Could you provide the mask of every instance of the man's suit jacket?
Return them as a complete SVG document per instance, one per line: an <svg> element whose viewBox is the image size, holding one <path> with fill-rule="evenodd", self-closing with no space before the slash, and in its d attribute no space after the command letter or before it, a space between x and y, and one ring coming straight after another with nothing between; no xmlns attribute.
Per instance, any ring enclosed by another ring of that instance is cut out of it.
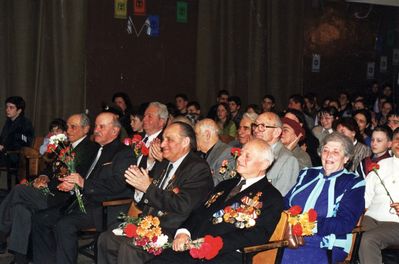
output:
<svg viewBox="0 0 399 264"><path fill-rule="evenodd" d="M95 226L98 230L102 230L102 211L101 202L108 200L124 197L133 197L133 190L126 184L124 174L125 170L131 165L136 164L136 160L131 149L123 144L116 138L114 141L104 146L100 157L89 177L85 181L83 191L83 197L85 204L87 214L92 214L95 221Z"/></svg>
<svg viewBox="0 0 399 264"><path fill-rule="evenodd" d="M218 141L213 147L211 151L207 157L206 160L210 167L213 175L214 186L215 186L220 182L227 179L230 179L229 172L226 172L224 175L219 173L219 170L222 165L223 160L227 160L229 162L229 166L232 167L235 162L234 158L231 154L231 147L228 145L219 140Z"/></svg>
<svg viewBox="0 0 399 264"><path fill-rule="evenodd" d="M90 140L87 135L73 150L76 154L76 172L82 175L86 175L87 172L92 162L96 155L99 145L96 143ZM47 170L41 173L46 175L50 177L49 188L54 195L55 196L48 195L47 200L49 208L52 207L62 205L70 199L68 198L72 198L70 194L66 192L60 191L56 188L60 183L60 182L53 174L50 167Z"/></svg>
<svg viewBox="0 0 399 264"><path fill-rule="evenodd" d="M238 174L238 177L228 180L222 182L217 186L209 197L209 200L193 213L187 221L182 227L186 228L190 231L192 240L203 237L208 234L214 236L221 236L223 240L223 247L219 254L225 254L247 246L262 244L268 241L274 230L280 218L283 207L283 200L281 195L277 189L271 185L265 177L237 194L226 201L225 200L229 193L238 183L241 177ZM245 197L253 198L258 192L262 193L258 200L263 203L260 209L260 214L256 220L255 225L249 228L240 229L233 224L223 221L217 224L213 224L213 215L226 207L231 205L237 202L242 204L241 199Z"/></svg>
<svg viewBox="0 0 399 264"><path fill-rule="evenodd" d="M275 156L275 160L269 169L267 173L267 179L271 182L273 186L277 188L284 197L288 192L294 185L298 176L299 172L299 164L297 160L289 150L285 148L283 144L279 140L273 147L273 152Z"/></svg>
<svg viewBox="0 0 399 264"><path fill-rule="evenodd" d="M142 207L143 215L151 215L159 217L163 231L169 235L173 235L176 229L187 219L191 212L201 204L213 188L213 183L211 173L208 164L201 158L192 152L189 152L180 165L171 179L166 189L164 190L158 187L162 179L159 179L164 173L169 162L165 160L161 163L156 164L150 173L153 178L153 182L149 187L138 205Z"/></svg>

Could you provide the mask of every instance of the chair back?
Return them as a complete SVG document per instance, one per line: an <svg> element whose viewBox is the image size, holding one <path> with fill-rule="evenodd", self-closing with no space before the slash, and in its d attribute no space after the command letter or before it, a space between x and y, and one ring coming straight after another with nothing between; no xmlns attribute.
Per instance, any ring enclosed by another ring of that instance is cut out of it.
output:
<svg viewBox="0 0 399 264"><path fill-rule="evenodd" d="M276 260L279 248L269 250L258 253L253 257L252 262L254 264L274 264ZM283 211L281 214L280 220L279 221L269 241L269 242L273 242L282 241L284 238L285 230L287 226L288 217L287 213Z"/></svg>
<svg viewBox="0 0 399 264"><path fill-rule="evenodd" d="M142 211L137 207L135 202L133 200L129 208L128 212L128 216L134 217L138 217Z"/></svg>

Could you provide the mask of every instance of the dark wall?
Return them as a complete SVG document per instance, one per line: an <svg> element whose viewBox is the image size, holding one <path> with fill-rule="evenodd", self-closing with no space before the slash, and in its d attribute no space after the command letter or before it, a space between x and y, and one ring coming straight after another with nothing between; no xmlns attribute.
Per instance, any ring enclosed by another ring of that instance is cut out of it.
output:
<svg viewBox="0 0 399 264"><path fill-rule="evenodd" d="M138 38L134 31L130 36L127 32L127 19L114 19L114 1L107 1L89 0L89 7L87 41L87 106L92 113L98 113L102 101L110 102L114 92L121 91L128 93L134 105L145 101L160 100L165 102L174 100L174 95L180 92L185 92L194 99L197 19L197 0L188 1L188 23L176 23L176 0L147 0L147 15L160 15L160 35L156 37L147 36L144 29ZM146 17L133 15L133 0L128 0L128 16L130 15L137 30L140 30L145 21Z"/></svg>
<svg viewBox="0 0 399 264"><path fill-rule="evenodd" d="M328 3L324 0L325 6L313 5L308 1L305 18L304 81L304 92L315 92L321 99L325 96L336 96L341 89L352 93L363 92L372 80L367 80L367 62L375 62L375 78L381 83L388 82L392 83L397 80L398 66L392 66L393 48L398 48L399 15L398 8L386 6L340 3ZM321 68L319 73L311 73L312 54L321 54ZM379 68L380 56L388 56L388 68L386 73L380 73ZM394 42L390 43L388 39L390 32L394 34Z"/></svg>

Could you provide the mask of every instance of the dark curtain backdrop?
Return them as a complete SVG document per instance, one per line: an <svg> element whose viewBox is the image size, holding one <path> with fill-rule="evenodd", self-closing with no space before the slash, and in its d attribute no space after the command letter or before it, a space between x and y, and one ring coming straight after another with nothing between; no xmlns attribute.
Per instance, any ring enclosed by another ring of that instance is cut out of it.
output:
<svg viewBox="0 0 399 264"><path fill-rule="evenodd" d="M32 120L38 135L46 133L49 121L56 117L67 118L71 113L82 112L85 108L85 45L87 5L86 0L2 0L0 5L0 79L1 113L4 113L4 101L6 97L13 95L21 95L27 102L26 116ZM4 114L0 114L0 126L4 125Z"/></svg>
<svg viewBox="0 0 399 264"><path fill-rule="evenodd" d="M199 100L207 107L214 104L217 90L226 89L232 94L240 96L244 103L260 103L264 94L272 94L281 100L277 102L277 106L286 106L288 95L297 92L302 93L303 24L304 16L304 0L253 0L249 1L229 0L200 0L199 4L197 50L197 72L196 89Z"/></svg>

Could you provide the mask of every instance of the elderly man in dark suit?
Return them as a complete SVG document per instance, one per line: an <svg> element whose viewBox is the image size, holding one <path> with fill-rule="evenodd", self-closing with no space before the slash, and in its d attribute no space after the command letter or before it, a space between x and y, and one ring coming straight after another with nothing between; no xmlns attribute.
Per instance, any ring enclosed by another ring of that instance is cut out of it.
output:
<svg viewBox="0 0 399 264"><path fill-rule="evenodd" d="M138 190L144 193L141 201L142 211L142 216L150 215L158 216L164 233L172 235L175 231L188 217L193 209L200 205L204 200L213 187L212 179L209 167L205 161L192 152L196 149L196 142L194 132L191 126L181 122L175 122L168 126L163 133L162 149L164 161L155 165L149 176L146 170L140 169L136 166L130 167L125 174L127 182ZM128 240L124 237L114 235L111 229L100 235L98 246L98 263L117 263L121 264L128 263L144 263L154 257L154 256L139 248L131 246Z"/></svg>
<svg viewBox="0 0 399 264"><path fill-rule="evenodd" d="M94 227L100 231L102 227L102 201L128 195L132 195L132 191L126 184L123 176L125 171L131 164L135 164L136 160L131 149L120 142L118 138L121 126L116 116L111 113L100 113L96 119L94 133L94 139L100 146L96 156L86 174L73 173L63 179L63 181L58 187L59 190L69 192L73 190L75 184L82 188L83 197L85 208L87 213L82 212L76 202L70 207L66 214L62 214L57 210L46 210L35 215L33 219L32 237L33 241L33 255L35 263L76 263L78 252L78 233L81 229Z"/></svg>
<svg viewBox="0 0 399 264"><path fill-rule="evenodd" d="M53 171L52 164L48 168L41 172L39 177L34 180L32 185L27 185L23 184L15 186L5 198L0 205L0 236L1 248L4 252L6 248L6 239L9 234L9 250L13 252L17 263L28 263L26 256L28 250L29 238L31 230L31 215L37 211L52 207L60 207L66 204L71 196L69 193L61 192L55 188L60 183ZM84 114L75 114L68 118L67 125L67 133L68 139L72 146L73 150L76 154L76 171L85 175L91 163L91 160L95 154L98 148L97 144L90 141L87 135L90 128L90 119ZM42 187L48 187L52 195L43 193L39 188Z"/></svg>
<svg viewBox="0 0 399 264"><path fill-rule="evenodd" d="M190 245L190 239L194 240L202 238L206 235L219 236L223 239L223 246L217 256L213 260L200 262L225 264L242 263L241 255L237 250L247 246L251 246L267 242L272 234L279 220L283 207L283 200L279 191L269 183L266 177L266 170L273 161L273 154L271 148L264 140L255 139L245 144L237 161L237 177L220 183L201 207L194 211L190 217L176 233L173 243L173 250L167 250L159 257L150 262L155 264L168 263L180 263L184 264L199 263L199 259L193 259L186 250ZM253 209L257 212L251 215L249 219L230 217L224 217L226 207L231 206L232 211L237 202L241 208Z"/></svg>

